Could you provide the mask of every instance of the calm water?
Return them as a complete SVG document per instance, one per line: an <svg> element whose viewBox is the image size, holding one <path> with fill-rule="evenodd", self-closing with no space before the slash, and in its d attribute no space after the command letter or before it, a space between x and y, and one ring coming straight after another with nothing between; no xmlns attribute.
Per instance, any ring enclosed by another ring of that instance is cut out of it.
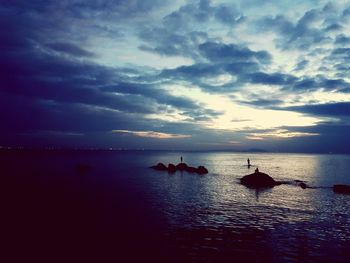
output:
<svg viewBox="0 0 350 263"><path fill-rule="evenodd" d="M350 257L350 196L334 194L329 187L335 184L350 184L350 155L257 154L210 152L197 153L185 152L108 152L47 152L1 153L1 170L2 239L7 245L3 248L14 259L33 257L44 261L89 259L93 261L107 259L135 261L141 259L155 259L171 261L214 262L218 261L227 262L347 262ZM278 180L288 181L303 180L309 185L324 188L302 189L294 184L277 186L272 189L257 192L238 184L239 178L254 171L255 167L248 169L245 165L249 156L251 163ZM205 165L210 173L204 176L178 172L172 174L152 170L146 167L158 163L177 163L181 154L186 163L193 166ZM75 170L76 164L88 164L92 167L86 171Z"/></svg>

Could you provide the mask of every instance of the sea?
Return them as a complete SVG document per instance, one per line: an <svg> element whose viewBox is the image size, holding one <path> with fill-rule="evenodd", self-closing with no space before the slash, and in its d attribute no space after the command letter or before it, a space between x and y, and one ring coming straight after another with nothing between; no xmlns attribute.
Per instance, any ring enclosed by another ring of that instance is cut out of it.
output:
<svg viewBox="0 0 350 263"><path fill-rule="evenodd" d="M350 262L350 195L337 194L332 191L333 184L350 184L350 155L318 154L204 152L84 150L0 150L0 203L1 207L0 230L0 262ZM251 189L241 185L239 179L245 175L253 173L256 167L276 180L289 182L269 189ZM210 173L203 175L178 171L174 173L153 170L149 167L158 163L179 163L182 155L184 163L196 167L203 164ZM302 189L299 185L301 180L311 188ZM253 166L247 168L248 157Z"/></svg>

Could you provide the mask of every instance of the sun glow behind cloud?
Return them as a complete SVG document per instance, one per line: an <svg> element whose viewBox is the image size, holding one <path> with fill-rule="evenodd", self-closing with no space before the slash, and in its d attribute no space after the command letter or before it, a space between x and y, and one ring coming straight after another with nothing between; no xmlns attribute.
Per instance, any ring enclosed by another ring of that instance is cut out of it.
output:
<svg viewBox="0 0 350 263"><path fill-rule="evenodd" d="M251 129L269 129L284 126L307 126L314 125L324 119L309 116L299 113L290 111L272 110L260 109L247 106L236 103L227 95L213 94L206 93L195 87L187 87L176 85L171 85L172 95L181 95L195 100L202 104L207 108L223 112L224 113L208 121L201 122L206 127L212 129L237 131ZM243 121L233 121L238 119Z"/></svg>
<svg viewBox="0 0 350 263"><path fill-rule="evenodd" d="M314 136L318 136L320 134L316 133L298 132L291 132L285 129L277 129L277 130L270 132L250 133L247 137L246 135L246 139L251 140L262 140L270 138L271 139L284 139L296 137Z"/></svg>
<svg viewBox="0 0 350 263"><path fill-rule="evenodd" d="M140 137L152 138L157 139L177 139L190 138L191 136L192 135L176 134L166 133L151 131L139 131L121 130L115 130L111 131L114 133L127 134L134 135Z"/></svg>

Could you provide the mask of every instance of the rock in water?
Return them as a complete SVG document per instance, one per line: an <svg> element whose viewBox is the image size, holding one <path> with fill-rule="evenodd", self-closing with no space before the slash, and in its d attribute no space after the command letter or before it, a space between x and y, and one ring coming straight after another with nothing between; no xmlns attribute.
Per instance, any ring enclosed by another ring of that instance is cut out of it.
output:
<svg viewBox="0 0 350 263"><path fill-rule="evenodd" d="M303 182L302 182L299 184L302 189L306 189L307 187L307 185Z"/></svg>
<svg viewBox="0 0 350 263"><path fill-rule="evenodd" d="M154 169L157 170L162 171L166 171L169 169L162 163L157 163L159 164L149 167Z"/></svg>
<svg viewBox="0 0 350 263"><path fill-rule="evenodd" d="M350 194L350 185L346 185L338 184L339 185L335 185L333 186L333 190L335 193L346 194Z"/></svg>
<svg viewBox="0 0 350 263"><path fill-rule="evenodd" d="M197 171L198 174L207 174L208 172L208 170L203 166L198 166Z"/></svg>
<svg viewBox="0 0 350 263"><path fill-rule="evenodd" d="M185 171L189 173L207 174L208 172L208 170L203 166L198 166L198 168L193 167L189 166L185 163L180 163L175 166L175 165L171 163L166 166L162 163L157 163L159 164L149 167L151 168L160 171L168 171L169 173L173 173L177 171Z"/></svg>
<svg viewBox="0 0 350 263"><path fill-rule="evenodd" d="M167 169L169 173L173 173L176 172L176 168L175 165L170 163L169 165L168 163L168 169Z"/></svg>
<svg viewBox="0 0 350 263"><path fill-rule="evenodd" d="M180 171L185 171L188 167L189 166L185 163L180 163L176 165L176 169Z"/></svg>
<svg viewBox="0 0 350 263"><path fill-rule="evenodd" d="M265 187L272 187L276 185L278 185L281 183L276 182L272 177L267 174L261 172L257 172L255 173L254 173L247 175L240 179L241 183L242 184L248 187L256 188Z"/></svg>

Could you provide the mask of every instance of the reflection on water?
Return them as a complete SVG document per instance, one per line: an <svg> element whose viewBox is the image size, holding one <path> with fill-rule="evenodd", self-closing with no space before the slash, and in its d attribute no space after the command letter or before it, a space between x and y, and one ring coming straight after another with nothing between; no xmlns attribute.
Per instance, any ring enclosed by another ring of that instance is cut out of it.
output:
<svg viewBox="0 0 350 263"><path fill-rule="evenodd" d="M204 164L211 173L205 177L177 174L169 176L165 174L150 171L155 189L158 194L159 205L167 216L173 231L169 235L177 240L175 246L179 246L194 259L210 259L224 257L237 256L256 261L277 262L306 262L334 260L345 261L345 255L350 244L350 221L349 196L336 195L329 189L302 189L293 184L257 191L238 184L238 179L251 172L258 166L260 170L269 174L277 180L287 181L302 180L313 186L331 186L336 183L350 183L348 172L350 168L350 157L329 155L265 154L197 153L185 157L188 163L196 165ZM165 156L150 157L151 163L159 159L165 163L176 161L176 153ZM254 166L249 169L245 166L248 156Z"/></svg>
<svg viewBox="0 0 350 263"><path fill-rule="evenodd" d="M350 184L350 156L344 155L253 154L212 153L136 152L73 152L67 153L24 154L20 156L16 155L2 154L1 164L3 168L2 185L11 186L4 196L6 198L12 197L15 192L20 198L12 203L20 207L23 191L31 201L26 203L36 214L32 215L33 220L46 215L41 210L44 206L52 215L47 217L58 226L65 227L62 231L69 236L77 226L81 233L90 233L90 237L82 234L85 240L90 240L99 250L107 248L113 251L129 251L131 246L140 251L140 246L150 255L166 252L165 260L180 260L204 262L243 260L257 262L346 262L350 254L350 196L334 194L329 188L313 189L302 189L294 184L277 186L272 189L265 189L258 191L244 187L237 182L243 175L253 172L256 166L277 180L287 181L302 180L313 186L331 186L336 183ZM177 163L181 154L185 162L192 166L205 165L211 173L205 176L183 172L170 173L155 171L146 167L160 162L167 163ZM74 166L86 163L92 168L82 173L76 173ZM248 157L253 165L249 170L245 164ZM157 245L157 249L149 248L152 242ZM57 214L66 221L56 221ZM24 216L18 209L15 214ZM69 212L74 224L69 221Z"/></svg>

